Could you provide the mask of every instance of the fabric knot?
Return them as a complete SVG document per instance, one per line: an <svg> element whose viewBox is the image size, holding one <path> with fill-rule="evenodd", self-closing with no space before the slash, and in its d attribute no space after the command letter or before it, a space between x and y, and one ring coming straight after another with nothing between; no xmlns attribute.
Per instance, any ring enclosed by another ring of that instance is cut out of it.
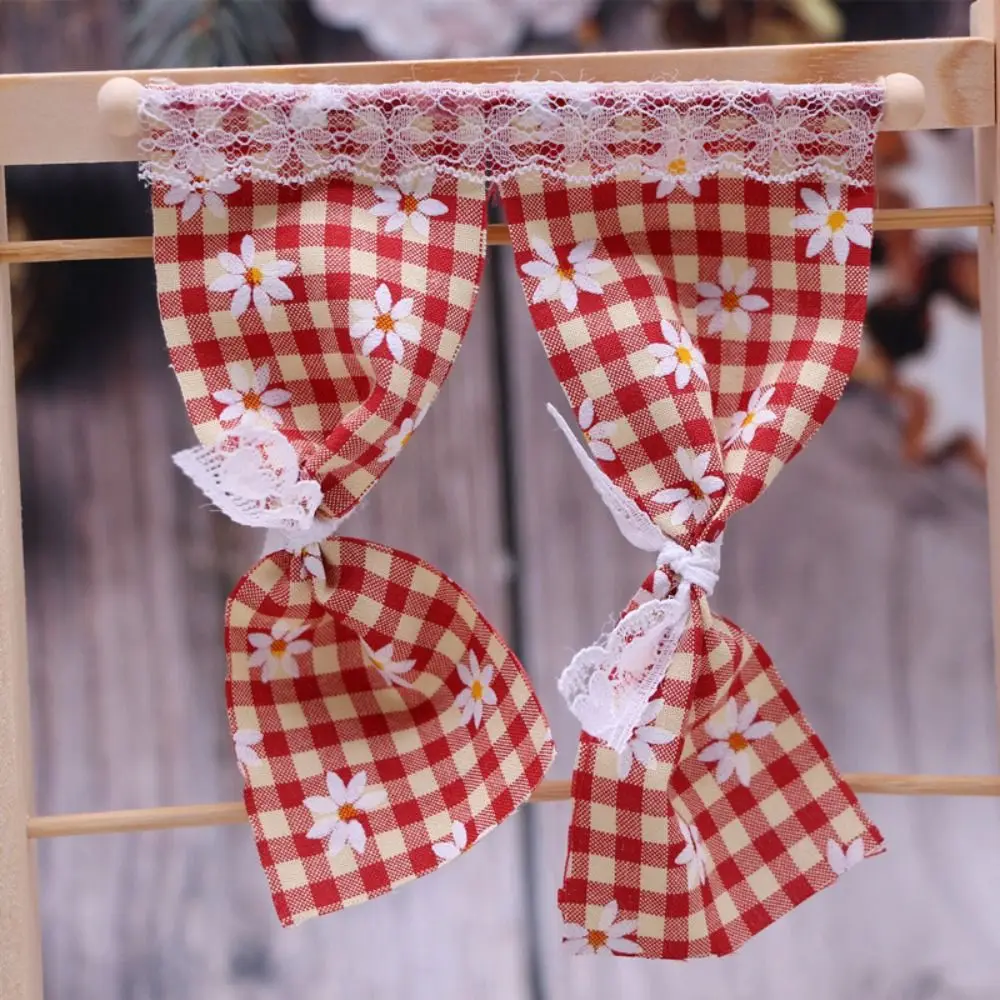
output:
<svg viewBox="0 0 1000 1000"><path fill-rule="evenodd" d="M657 568L667 567L680 579L682 585L696 586L708 596L712 595L719 578L721 559L722 535L715 540L698 542L692 549L687 549L671 538L665 538L657 556Z"/></svg>

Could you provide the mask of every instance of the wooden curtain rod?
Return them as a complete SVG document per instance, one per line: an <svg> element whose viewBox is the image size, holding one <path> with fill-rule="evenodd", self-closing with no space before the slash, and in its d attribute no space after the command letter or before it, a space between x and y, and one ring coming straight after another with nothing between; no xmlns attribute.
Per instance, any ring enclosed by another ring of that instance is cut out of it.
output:
<svg viewBox="0 0 1000 1000"><path fill-rule="evenodd" d="M27 836L34 839L236 824L247 819L244 803L234 802L32 817L27 820ZM962 796L991 797L1000 796L1000 776L944 776L909 774L856 773L843 776L857 794L875 794L926 796ZM541 783L530 799L532 803L562 801L570 799L570 780L555 780Z"/></svg>
<svg viewBox="0 0 1000 1000"><path fill-rule="evenodd" d="M112 78L102 85L97 95L97 114L109 135L120 138L136 136L140 129L138 107L144 88L143 83L133 77L121 76ZM885 103L881 129L888 131L912 129L918 126L923 118L927 107L926 89L922 81L910 73L896 72L878 78L885 88Z"/></svg>
<svg viewBox="0 0 1000 1000"><path fill-rule="evenodd" d="M147 258L152 256L152 238L147 236L91 239L76 239L0 242L0 263L18 264L81 260ZM881 231L923 229L942 229L992 226L994 221L994 207L985 204L944 208L875 210L874 228ZM501 223L488 226L487 241L489 245L510 245L510 237L507 226Z"/></svg>
<svg viewBox="0 0 1000 1000"><path fill-rule="evenodd" d="M129 71L129 76L139 82L165 77L178 84L233 82L383 84L406 81L460 81L474 83L548 79L605 82L645 80L688 80L708 78L786 83L870 81L896 72L917 78L924 90L924 114L915 126L921 129L988 127L996 124L995 48L991 39L974 37L835 44L508 57L489 59L294 65ZM13 165L129 161L140 159L136 138L110 135L98 112L97 96L102 87L122 73L17 74L0 80L0 163Z"/></svg>

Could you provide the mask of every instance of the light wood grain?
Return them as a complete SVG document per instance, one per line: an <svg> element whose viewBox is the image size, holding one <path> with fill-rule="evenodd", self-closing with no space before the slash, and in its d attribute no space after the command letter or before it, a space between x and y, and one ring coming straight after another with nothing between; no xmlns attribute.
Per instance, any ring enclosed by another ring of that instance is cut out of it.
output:
<svg viewBox="0 0 1000 1000"><path fill-rule="evenodd" d="M34 850L25 834L24 824L33 810L33 784L25 622L25 594L22 549L9 266L0 264L0 943L0 996L7 1000L42 1000L41 953L39 934ZM7 229L4 172L0 167L0 240L6 238Z"/></svg>
<svg viewBox="0 0 1000 1000"><path fill-rule="evenodd" d="M843 82L871 80L893 73L910 73L924 83L928 103L919 128L970 127L996 123L996 106L993 79L994 48L986 39L939 39L916 41L678 51L663 51L504 58L497 59L170 70L128 73L143 83L153 77L168 77L179 83L235 81L309 83L327 82L360 83L447 80L484 82L542 78L597 81L712 78L777 82ZM116 161L139 159L136 139L110 136L100 122L96 100L100 87L120 73L23 75L0 78L0 158L10 164Z"/></svg>
<svg viewBox="0 0 1000 1000"><path fill-rule="evenodd" d="M246 810L242 800L232 802L146 808L53 816L37 816L27 820L28 837L39 839L100 834L110 834L234 824L246 821ZM1000 797L1000 776L984 775L943 775L851 773L845 775L846 780L858 794L924 796ZM568 801L571 794L569 780L553 780L540 784L529 800L535 804Z"/></svg>
<svg viewBox="0 0 1000 1000"><path fill-rule="evenodd" d="M148 258L152 256L152 237L131 237L45 240L10 242L0 242L0 261L18 264L78 260ZM988 227L993 225L994 213L993 204L985 204L944 208L904 209L877 209L874 214L874 229L882 231L897 230L942 229L973 226ZM487 241L489 245L510 245L510 235L505 224L492 224L488 226Z"/></svg>
<svg viewBox="0 0 1000 1000"><path fill-rule="evenodd" d="M994 666L997 680L998 714L1000 718L1000 308L998 304L1000 273L1000 247L996 225L981 230L979 236L979 260L983 346L983 375L985 387L987 475L990 518L990 557L993 604ZM1000 190L1000 130L995 127L976 130L976 194L982 201L995 204ZM1000 17L1000 0L976 0L971 9L972 30L977 34L996 40ZM1000 50L998 50L998 72L1000 72Z"/></svg>

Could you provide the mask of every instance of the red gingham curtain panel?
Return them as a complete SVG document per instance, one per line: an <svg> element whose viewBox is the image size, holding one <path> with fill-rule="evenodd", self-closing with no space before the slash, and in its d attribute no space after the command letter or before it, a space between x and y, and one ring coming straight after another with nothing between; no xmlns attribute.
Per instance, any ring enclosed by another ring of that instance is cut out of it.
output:
<svg viewBox="0 0 1000 1000"><path fill-rule="evenodd" d="M729 516L755 499L827 418L844 388L858 353L866 302L874 195L869 159L852 187L815 177L784 184L725 174L697 179L687 177L684 151L664 170L588 186L529 172L503 182L502 191L517 266L542 342L600 472L667 538L687 552L720 539ZM883 842L759 644L737 626L712 614L704 589L695 584L689 620L663 678L619 753L586 731L581 738L572 783L573 811L560 904L570 949L677 959L726 954L835 879L849 861L881 852ZM675 591L679 582L662 561L641 586L625 614ZM796 114L796 101L774 101L774 116ZM878 115L865 97L856 111Z"/></svg>
<svg viewBox="0 0 1000 1000"><path fill-rule="evenodd" d="M585 443L562 427L625 537L651 554L652 571L612 632L573 659L559 686L584 724L573 780L574 807L561 905L573 951L679 958L726 953L882 846L881 840L757 642L710 610L727 518L758 495L830 414L855 361L865 303L873 203L872 152L884 95L870 85L792 87L709 83L581 84L152 87L142 98L144 177L153 183L155 267L167 345L199 444L175 458L214 503L237 522L269 529L268 553L236 586L226 608L229 717L250 819L280 920L289 924L374 897L454 859L525 801L553 758L550 730L522 666L458 585L411 554L334 534L413 434L451 369L478 289L484 255L487 186L499 187L533 317Z"/></svg>
<svg viewBox="0 0 1000 1000"><path fill-rule="evenodd" d="M481 278L485 250L486 180L426 171L380 181L337 172L310 180L222 175L244 133L259 134L264 118L304 121L300 93L291 91L240 104L219 90L155 92L157 120L146 139L168 142L177 122L191 122L197 137L172 152L169 175L153 184L154 252L160 308L170 355L199 444L175 460L222 510L242 523L272 529L267 554L235 587L226 609L229 723L244 781L245 802L279 919L287 925L373 898L451 861L514 812L541 780L554 754L548 724L521 664L457 583L410 554L358 539L328 538L406 446L448 375L464 337Z"/></svg>

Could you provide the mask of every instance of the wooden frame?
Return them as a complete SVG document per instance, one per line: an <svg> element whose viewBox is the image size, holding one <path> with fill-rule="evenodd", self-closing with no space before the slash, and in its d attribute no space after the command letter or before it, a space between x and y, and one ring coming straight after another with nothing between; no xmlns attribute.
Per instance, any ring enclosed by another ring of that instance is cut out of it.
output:
<svg viewBox="0 0 1000 1000"><path fill-rule="evenodd" d="M0 996L5 1000L42 1000L40 939L35 890L34 840L40 838L235 823L246 817L239 802L46 817L33 816L23 563L21 547L9 264L15 262L150 256L150 238L8 242L2 169L4 165L137 160L136 139L110 135L98 111L98 92L115 74L85 73L0 77ZM886 229L979 226L988 433L991 558L997 676L1000 681L1000 409L997 283L1000 249L993 219L998 179L996 30L1000 20L1000 0L976 0L973 38L889 43L428 62L279 67L133 74L139 80L168 75L179 83L232 80L371 83L410 80L498 81L539 76L600 80L715 77L782 82L851 81L907 72L922 82L927 96L920 128L977 127L979 205L952 208L877 212L876 227ZM858 793L1000 796L1000 776L947 776L856 774L845 776ZM545 782L532 801L554 801L569 797L568 782ZM504 226L492 226L490 243L510 242Z"/></svg>

